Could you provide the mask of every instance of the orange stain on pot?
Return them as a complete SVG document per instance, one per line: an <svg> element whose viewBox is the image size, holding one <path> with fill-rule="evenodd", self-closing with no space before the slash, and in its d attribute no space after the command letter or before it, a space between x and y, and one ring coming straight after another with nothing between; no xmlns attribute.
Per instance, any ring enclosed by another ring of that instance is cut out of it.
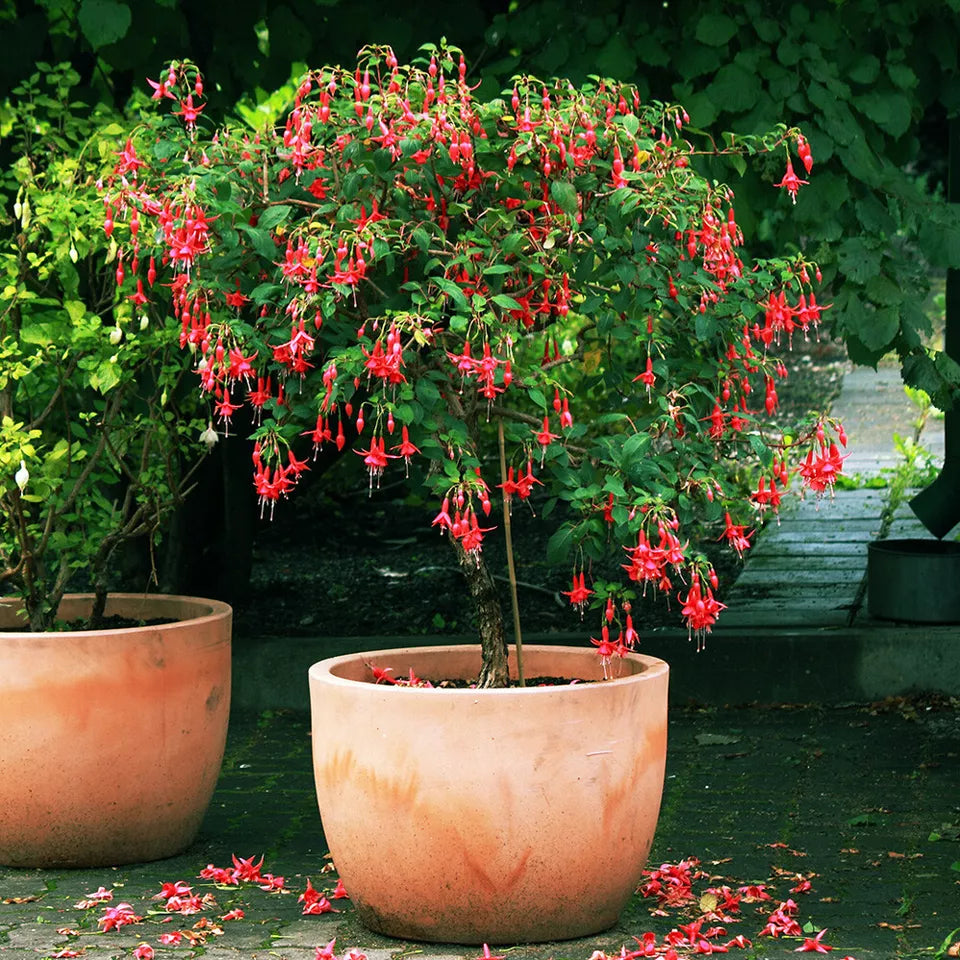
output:
<svg viewBox="0 0 960 960"><path fill-rule="evenodd" d="M419 794L419 779L413 772L401 779L385 775L372 768L360 766L352 750L335 750L325 764L317 769L317 780L336 793L342 791L345 785L350 784L365 796L376 797L378 801L396 808L410 808L416 805Z"/></svg>

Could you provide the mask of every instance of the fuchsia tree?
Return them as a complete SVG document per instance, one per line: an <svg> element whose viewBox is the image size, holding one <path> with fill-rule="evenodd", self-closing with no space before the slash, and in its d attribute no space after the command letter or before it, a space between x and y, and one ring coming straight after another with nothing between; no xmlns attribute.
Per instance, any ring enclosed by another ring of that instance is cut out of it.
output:
<svg viewBox="0 0 960 960"><path fill-rule="evenodd" d="M698 519L742 554L760 511L776 510L793 477L820 496L842 468L840 424L821 417L784 436L766 424L777 405L776 382L786 372L775 348L818 327L817 267L799 252L777 260L745 263L731 188L700 173L711 156L787 166L770 203L801 188L790 153L810 171L810 149L796 128L717 143L690 130L682 106L641 102L631 86L605 79L583 86L519 76L503 97L482 103L473 98L463 57L454 47L428 48L421 65L399 65L388 47L363 49L355 68L316 69L303 78L279 129L206 128L201 77L190 63L174 62L152 86L158 106L133 130L103 191L106 225L123 250L121 293L158 322L176 322L211 410L207 442L228 431L239 408L249 406L255 423L252 471L263 515L291 493L309 464L309 446L353 447L376 485L387 472L405 471L436 492L434 523L456 549L474 599L484 656L483 685L507 682L504 620L482 552L484 540L536 486L546 483L569 508L552 538L552 550L572 558L571 604L582 609L594 597L593 561L614 550L629 581L679 599L682 616L699 640L719 614L714 568L690 548L683 531ZM599 654L611 658L637 639L627 595L604 585ZM753 494L727 489L725 463L752 459L761 465Z"/></svg>

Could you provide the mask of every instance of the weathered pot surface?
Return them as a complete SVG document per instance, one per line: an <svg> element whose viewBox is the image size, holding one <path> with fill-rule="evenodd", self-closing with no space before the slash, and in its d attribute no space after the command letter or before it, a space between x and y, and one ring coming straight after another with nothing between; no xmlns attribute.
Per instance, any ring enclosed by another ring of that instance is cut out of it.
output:
<svg viewBox="0 0 960 960"><path fill-rule="evenodd" d="M12 632L18 621L13 603L0 603L0 863L11 866L99 866L153 860L177 854L193 842L212 795L222 763L230 701L231 608L222 602L182 596L116 594L109 597L105 613L139 620L171 619L176 622L124 629L46 633ZM58 615L67 621L89 615L92 596L74 595L65 598Z"/></svg>
<svg viewBox="0 0 960 960"><path fill-rule="evenodd" d="M600 660L590 648L526 646L525 676L581 678L586 683L491 690L409 688L369 683L371 665L434 680L476 677L481 660L475 645L380 651L325 660L310 668L315 778L325 837L339 873L363 923L388 935L418 940L476 943L532 942L586 936L613 925L638 883L653 840L663 783L667 730L668 665L654 658L632 654L612 665L619 679L603 681Z"/></svg>

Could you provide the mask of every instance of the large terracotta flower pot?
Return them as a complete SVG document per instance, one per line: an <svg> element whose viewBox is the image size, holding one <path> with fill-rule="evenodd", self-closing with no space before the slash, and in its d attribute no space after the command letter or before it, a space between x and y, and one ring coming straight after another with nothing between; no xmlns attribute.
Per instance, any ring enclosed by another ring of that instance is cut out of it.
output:
<svg viewBox="0 0 960 960"><path fill-rule="evenodd" d="M109 598L105 614L145 620L172 619L177 622L124 629L49 633L12 632L18 621L13 603L0 603L0 864L11 866L101 866L160 859L183 851L195 837L214 790L222 760L229 711L232 608L221 602L181 596L116 594ZM91 596L73 595L63 600L58 614L64 621L90 615Z"/></svg>
<svg viewBox="0 0 960 960"><path fill-rule="evenodd" d="M370 665L434 680L476 677L481 662L476 646L402 649L339 657L314 664L309 670L316 786L325 837L339 873L363 923L375 931L406 939L471 943L531 942L584 936L612 926L641 878L659 814L666 751L668 666L647 656L631 655L613 665L620 678L604 682L598 657L590 648L525 647L525 676L577 677L592 683L489 690L410 688L371 683Z"/></svg>

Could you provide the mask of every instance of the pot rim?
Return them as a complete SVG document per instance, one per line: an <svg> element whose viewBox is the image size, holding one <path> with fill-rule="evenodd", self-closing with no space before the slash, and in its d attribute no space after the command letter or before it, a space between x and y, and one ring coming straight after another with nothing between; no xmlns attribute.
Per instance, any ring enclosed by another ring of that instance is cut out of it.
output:
<svg viewBox="0 0 960 960"><path fill-rule="evenodd" d="M900 538L875 540L868 543L868 552L889 555L929 558L950 557L960 557L960 543L955 541L926 538Z"/></svg>
<svg viewBox="0 0 960 960"><path fill-rule="evenodd" d="M366 688L380 692L395 689L402 690L402 696L473 696L547 696L576 691L576 695L595 695L600 691L642 680L651 681L669 674L669 664L662 659L645 654L629 652L622 658L640 665L641 669L636 672L606 680L576 684L560 684L548 686L493 688L455 688L398 686L338 676L333 672L339 665L375 656L379 658L414 654L479 652L479 644L449 644L444 645L412 646L364 651L336 656L319 661L310 666L308 673L311 682L321 682L341 687ZM572 657L596 657L596 652L590 648L567 646L556 644L524 644L524 653L547 653L566 652ZM515 653L511 644L510 655Z"/></svg>
<svg viewBox="0 0 960 960"><path fill-rule="evenodd" d="M88 637L93 633L107 637L139 631L164 631L175 630L185 623L195 623L219 620L232 615L232 607L223 601L187 595L156 593L108 592L107 599L154 604L160 607L176 604L184 604L198 607L199 614L177 618L172 623L91 630L53 631L38 633L0 629L0 637L11 636L20 639L31 636L54 636L64 639ZM64 595L63 601L92 601L96 595L92 593L71 593ZM0 597L0 604L7 605L21 604L18 596Z"/></svg>

